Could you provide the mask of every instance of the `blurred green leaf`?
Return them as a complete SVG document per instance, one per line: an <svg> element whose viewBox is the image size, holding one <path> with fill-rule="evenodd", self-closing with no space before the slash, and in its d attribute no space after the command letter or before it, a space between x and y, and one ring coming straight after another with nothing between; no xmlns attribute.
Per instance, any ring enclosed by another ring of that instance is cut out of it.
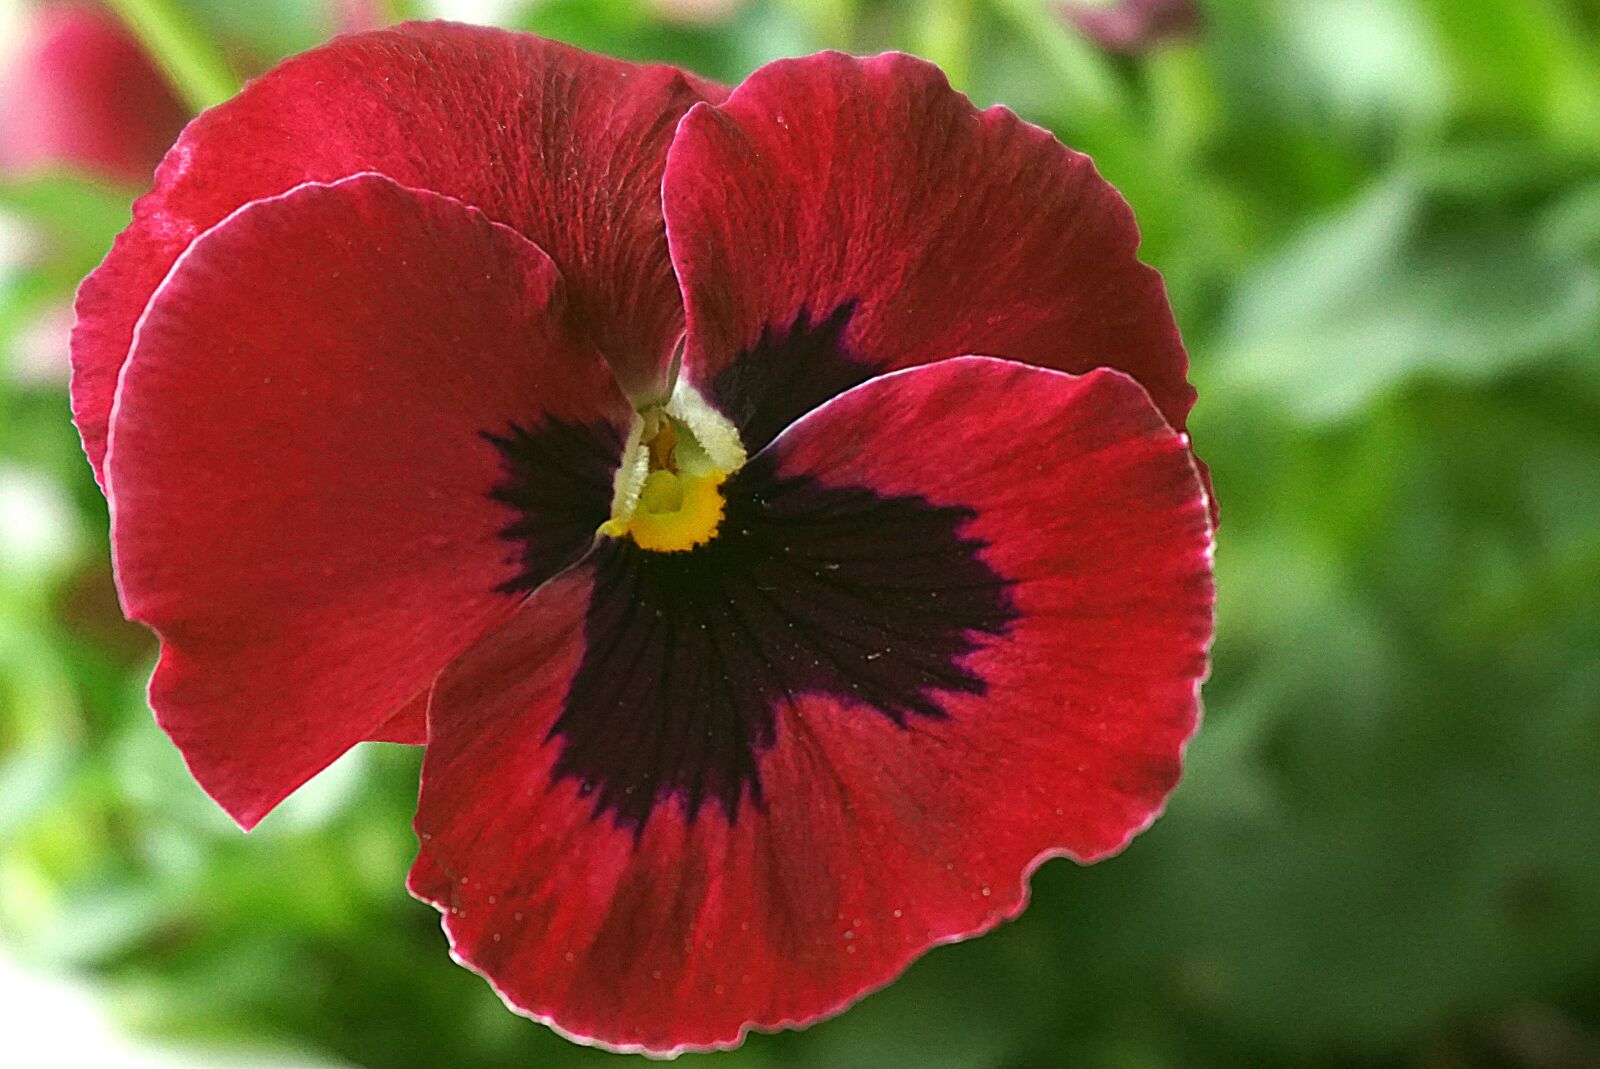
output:
<svg viewBox="0 0 1600 1069"><path fill-rule="evenodd" d="M998 12L1016 28L1016 32L1034 48L1036 54L1047 65L1072 111L1084 114L1090 122L1113 121L1113 117L1126 117L1129 109L1110 62L1088 41L1072 32L1059 12L1038 0L991 0Z"/></svg>
<svg viewBox="0 0 1600 1069"><path fill-rule="evenodd" d="M1309 109L1325 109L1336 121L1355 129L1412 129L1438 123L1446 104L1446 75L1444 61L1426 23L1419 16L1413 4L1391 0L1286 0L1275 7L1287 53L1279 61L1296 65L1297 77L1285 83L1304 92L1297 106Z"/></svg>
<svg viewBox="0 0 1600 1069"><path fill-rule="evenodd" d="M1539 220L1539 236L1552 248L1575 255L1587 255L1593 260L1600 260L1600 179L1573 190L1548 209Z"/></svg>
<svg viewBox="0 0 1600 1069"><path fill-rule="evenodd" d="M1348 417L1398 383L1419 375L1481 379L1577 346L1592 338L1600 318L1600 270L1585 258L1547 246L1513 220L1472 214L1429 200L1412 180L1395 178L1380 184L1347 212L1315 226L1241 283L1221 335L1218 373L1225 380L1268 394L1304 419L1321 420Z"/></svg>
<svg viewBox="0 0 1600 1069"><path fill-rule="evenodd" d="M129 223L130 203L126 192L109 188L90 178L69 173L59 173L0 179L0 209L46 232L52 240L73 242L74 250L87 249L102 255L113 237Z"/></svg>
<svg viewBox="0 0 1600 1069"><path fill-rule="evenodd" d="M1464 107L1481 121L1535 128L1561 141L1600 154L1600 39L1563 0L1426 0L1426 8L1435 22L1440 39L1453 58L1454 89Z"/></svg>

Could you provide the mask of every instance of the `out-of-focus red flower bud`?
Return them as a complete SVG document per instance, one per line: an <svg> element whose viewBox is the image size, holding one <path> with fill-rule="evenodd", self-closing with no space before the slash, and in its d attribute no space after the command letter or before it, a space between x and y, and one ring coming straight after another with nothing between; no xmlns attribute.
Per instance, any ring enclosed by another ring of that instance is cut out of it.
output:
<svg viewBox="0 0 1600 1069"><path fill-rule="evenodd" d="M148 185L152 172L189 117L188 109L142 47L110 12L82 4L55 4L27 9L14 47L0 62L0 171L12 172L62 168L81 170L118 183Z"/></svg>
<svg viewBox="0 0 1600 1069"><path fill-rule="evenodd" d="M328 7L330 12L332 26L335 33L349 33L377 29L389 24L392 20L382 0L329 0Z"/></svg>
<svg viewBox="0 0 1600 1069"><path fill-rule="evenodd" d="M1112 3L1095 3L1082 0L1070 0L1061 4L1063 13L1076 29L1105 49L1127 53L1144 52L1169 40L1194 34L1202 24L1201 10L1194 0L1118 0Z"/></svg>

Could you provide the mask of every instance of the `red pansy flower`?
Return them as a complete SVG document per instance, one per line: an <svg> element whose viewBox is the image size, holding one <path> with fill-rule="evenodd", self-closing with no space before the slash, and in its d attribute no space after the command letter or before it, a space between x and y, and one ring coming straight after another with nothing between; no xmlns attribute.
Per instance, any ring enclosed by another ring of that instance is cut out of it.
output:
<svg viewBox="0 0 1600 1069"><path fill-rule="evenodd" d="M427 738L411 890L440 909L455 957L487 976L509 1004L574 1036L618 1049L660 1052L734 1044L745 1031L814 1021L889 980L928 947L981 932L1024 908L1027 874L1049 855L1091 861L1117 851L1160 811L1195 723L1212 609L1209 500L1181 429L1194 395L1159 277L1138 262L1132 214L1086 160L1001 108L978 112L929 65L909 57L825 55L767 65L731 92L668 68L632 66L524 35L436 23L347 37L283 64L189 126L106 263L83 286L75 345L77 421L112 505L115 560L126 610L162 636L150 700L202 786L245 827L359 740Z"/></svg>

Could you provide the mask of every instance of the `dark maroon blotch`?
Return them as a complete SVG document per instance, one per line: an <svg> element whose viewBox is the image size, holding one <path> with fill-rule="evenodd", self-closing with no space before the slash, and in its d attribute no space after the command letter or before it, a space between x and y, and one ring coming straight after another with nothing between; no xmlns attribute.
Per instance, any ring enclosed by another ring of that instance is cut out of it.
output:
<svg viewBox="0 0 1600 1069"><path fill-rule="evenodd" d="M888 498L862 487L828 487L811 478L779 478L771 452L759 455L726 484L726 513L717 537L692 551L665 553L643 550L629 540L602 539L593 558L595 581L586 620L586 649L550 738L563 747L554 769L558 778L574 778L593 799L595 811L640 834L658 803L677 797L690 821L713 801L734 821L744 803L761 806L760 755L774 745L780 705L805 695L826 695L911 729L917 717L946 717L945 694L983 694L986 685L965 663L985 635L1001 635L1015 617L1007 583L982 560L983 544L962 534L972 512L910 496Z"/></svg>
<svg viewBox="0 0 1600 1069"><path fill-rule="evenodd" d="M609 518L613 479L623 447L622 435L609 422L583 423L549 420L530 429L514 424L503 433L481 432L502 456L502 480L491 489L490 496L513 510L515 518L498 532L512 547L507 563L515 573L497 588L506 593L526 593L580 559L591 548L597 528Z"/></svg>
<svg viewBox="0 0 1600 1069"><path fill-rule="evenodd" d="M878 372L870 363L857 358L847 346L846 336L858 303L848 300L821 318L813 319L809 310L803 307L789 324L765 327L757 341L714 377L709 386L710 399L736 424L747 453L753 455L768 444L791 423L833 397L867 381Z"/></svg>

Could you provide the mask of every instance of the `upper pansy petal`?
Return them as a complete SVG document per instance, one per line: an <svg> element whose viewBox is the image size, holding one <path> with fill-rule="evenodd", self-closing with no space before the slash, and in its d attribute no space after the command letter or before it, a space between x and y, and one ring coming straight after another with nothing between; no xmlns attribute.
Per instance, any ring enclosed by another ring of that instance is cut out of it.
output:
<svg viewBox="0 0 1600 1069"><path fill-rule="evenodd" d="M1001 107L978 111L930 64L898 53L863 59L825 54L763 66L719 105L696 107L681 122L669 154L663 192L669 240L688 310L684 375L740 424L752 452L810 408L873 374L964 354L992 355L1071 372L1110 366L1143 384L1168 422L1181 431L1194 398L1183 348L1158 274L1137 260L1138 233L1129 207L1085 158Z"/></svg>
<svg viewBox="0 0 1600 1069"><path fill-rule="evenodd" d="M1054 853L1091 861L1119 849L1155 816L1179 775L1181 750L1194 728L1212 621L1211 534L1206 495L1186 445L1131 378L1105 370L1078 377L987 358L960 358L873 379L805 416L725 483L726 515L716 536L693 551L659 553L604 539L588 559L535 592L519 614L445 672L433 692L417 826L423 846L410 887L440 908L456 957L484 974L511 1005L588 1042L657 1053L734 1044L746 1029L799 1025L835 1011L894 976L930 946L981 932L1022 910L1032 868Z"/></svg>
<svg viewBox="0 0 1600 1069"><path fill-rule="evenodd" d="M442 667L516 606L518 592L582 556L608 511L613 472L632 413L599 354L568 332L559 274L536 245L456 201L366 174L329 185L312 184L245 207L192 244L150 303L123 373L107 459L114 557L125 610L160 633L163 651L151 685L151 704L203 787L245 826L365 736L416 738L416 705ZM532 516L508 504L530 477L557 488L547 513Z"/></svg>
<svg viewBox="0 0 1600 1069"><path fill-rule="evenodd" d="M628 392L644 398L662 389L682 325L682 309L662 230L659 187L667 144L683 110L721 90L670 67L641 67L524 34L444 23L418 23L339 39L286 61L190 124L157 173L155 190L136 204L133 222L80 291L73 345L73 408L88 456L100 476L106 430L118 375L143 308L180 253L201 233L241 206L309 181L329 182L363 171L383 173L403 185L453 196L520 232L547 251L564 274L573 318L593 337Z"/></svg>

